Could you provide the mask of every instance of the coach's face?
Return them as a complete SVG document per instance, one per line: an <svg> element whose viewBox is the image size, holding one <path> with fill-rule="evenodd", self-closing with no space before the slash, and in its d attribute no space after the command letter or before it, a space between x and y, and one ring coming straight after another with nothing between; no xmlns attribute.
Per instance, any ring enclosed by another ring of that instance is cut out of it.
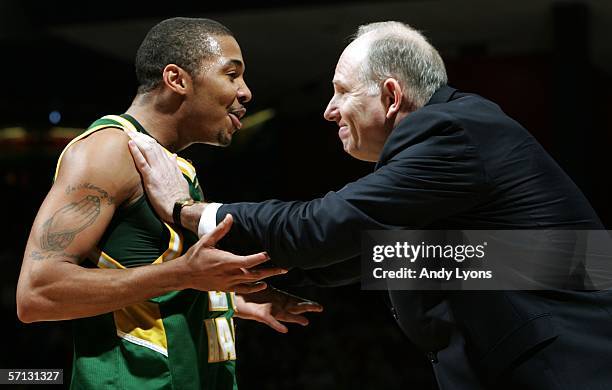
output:
<svg viewBox="0 0 612 390"><path fill-rule="evenodd" d="M243 78L245 67L240 48L236 40L230 36L213 37L211 43L217 55L213 58L202 62L200 72L193 77L193 89L188 101L190 122L196 126L192 132L193 142L202 142L224 146L229 144L234 133L242 127L240 120L247 113L243 104L251 100L252 95Z"/></svg>
<svg viewBox="0 0 612 390"><path fill-rule="evenodd" d="M359 38L351 43L343 52L337 64L333 80L334 93L324 113L325 119L336 122L339 128L338 135L346 152L357 159L374 162L378 160L384 144L391 130L386 124L386 111L380 92L372 94L360 76L362 71L361 66L366 59L368 44L367 39Z"/></svg>

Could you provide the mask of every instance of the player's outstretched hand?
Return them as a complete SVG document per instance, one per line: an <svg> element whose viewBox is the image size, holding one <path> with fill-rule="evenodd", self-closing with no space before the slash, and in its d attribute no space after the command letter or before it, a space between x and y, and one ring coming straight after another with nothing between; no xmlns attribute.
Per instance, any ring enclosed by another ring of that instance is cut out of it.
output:
<svg viewBox="0 0 612 390"><path fill-rule="evenodd" d="M190 198L188 183L183 176L177 164L176 155L172 155L167 152L152 138L144 134L136 132L126 132L132 138L128 143L130 151L134 160L135 164L141 175L146 192L155 210L165 222L172 222L172 212L175 202Z"/></svg>
<svg viewBox="0 0 612 390"><path fill-rule="evenodd" d="M206 291L233 291L237 293L253 293L264 289L268 286L261 280L276 275L283 274L288 271L279 267L267 268L255 268L259 265L269 260L268 255L264 252L246 256L239 256L213 247L231 228L234 219L228 214L220 224L212 231L204 236L193 246L188 250L183 259L189 268L189 281L186 287Z"/></svg>
<svg viewBox="0 0 612 390"><path fill-rule="evenodd" d="M323 311L323 307L318 303L295 296L274 288L270 286L266 289L255 293L236 295L236 310L235 317L254 320L266 324L275 330L281 333L288 333L287 327L279 321L299 324L305 326L309 324L309 321L303 314L310 312L319 312Z"/></svg>

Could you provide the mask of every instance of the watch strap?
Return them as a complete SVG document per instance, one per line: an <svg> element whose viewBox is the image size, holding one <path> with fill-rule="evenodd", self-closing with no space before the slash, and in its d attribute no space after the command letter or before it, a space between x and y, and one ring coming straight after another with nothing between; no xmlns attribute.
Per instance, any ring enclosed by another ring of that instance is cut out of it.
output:
<svg viewBox="0 0 612 390"><path fill-rule="evenodd" d="M176 201L174 204L172 215L173 221L175 225L179 226L183 226L181 222L181 214L182 208L189 205L193 205L195 202L194 200L189 198L190 199L184 199Z"/></svg>

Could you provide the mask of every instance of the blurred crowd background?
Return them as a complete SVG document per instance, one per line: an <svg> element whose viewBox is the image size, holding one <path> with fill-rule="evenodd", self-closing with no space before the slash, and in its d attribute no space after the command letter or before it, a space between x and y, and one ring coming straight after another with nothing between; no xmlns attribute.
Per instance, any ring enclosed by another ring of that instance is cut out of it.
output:
<svg viewBox="0 0 612 390"><path fill-rule="evenodd" d="M254 94L245 125L228 148L195 145L182 154L194 162L208 199L223 201L255 201L273 198L289 200L319 197L373 170L373 165L356 161L343 153L336 126L323 120L322 112L332 94L331 81L336 60L358 25L374 21L401 20L421 30L439 50L445 60L451 86L492 99L536 137L582 189L608 227L612 221L611 133L612 83L612 3L606 0L574 1L546 0L484 0L340 1L176 2L162 8L140 2L73 3L0 0L0 204L2 217L0 255L0 306L4 339L0 354L0 368L63 368L67 382L70 372L72 346L70 322L21 324L16 317L15 288L25 243L35 214L51 184L56 159L65 144L101 115L125 112L137 88L132 63L137 47L149 28L162 19L175 16L208 17L224 23L237 35L246 63L246 80ZM378 293L360 291L359 285L328 289L301 287L290 291L321 302L326 312L312 317L309 328L291 327L289 335L278 334L263 325L238 320L238 378L241 389L436 389L428 360L403 337Z"/></svg>

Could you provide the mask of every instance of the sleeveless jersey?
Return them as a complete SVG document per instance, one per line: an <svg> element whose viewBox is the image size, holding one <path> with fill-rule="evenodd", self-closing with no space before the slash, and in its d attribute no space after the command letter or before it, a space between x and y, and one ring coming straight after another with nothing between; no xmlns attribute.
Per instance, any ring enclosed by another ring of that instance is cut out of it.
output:
<svg viewBox="0 0 612 390"><path fill-rule="evenodd" d="M233 293L203 292L189 289L165 294L111 313L73 320L74 352L71 389L236 389L235 370L235 339L233 319L234 305ZM173 260L183 254L198 239L192 233L161 221L154 211L145 194L133 204L117 210L96 249L89 257L91 267L123 269ZM132 116L125 114L121 116L109 115L96 121L82 134L69 143L60 157L57 165L56 176L64 153L72 144L103 128L117 128L127 132L132 131L147 132ZM186 160L178 158L178 165L189 184L191 196L195 200L202 200L202 193L193 166ZM112 295L114 291L108 290L99 293Z"/></svg>

